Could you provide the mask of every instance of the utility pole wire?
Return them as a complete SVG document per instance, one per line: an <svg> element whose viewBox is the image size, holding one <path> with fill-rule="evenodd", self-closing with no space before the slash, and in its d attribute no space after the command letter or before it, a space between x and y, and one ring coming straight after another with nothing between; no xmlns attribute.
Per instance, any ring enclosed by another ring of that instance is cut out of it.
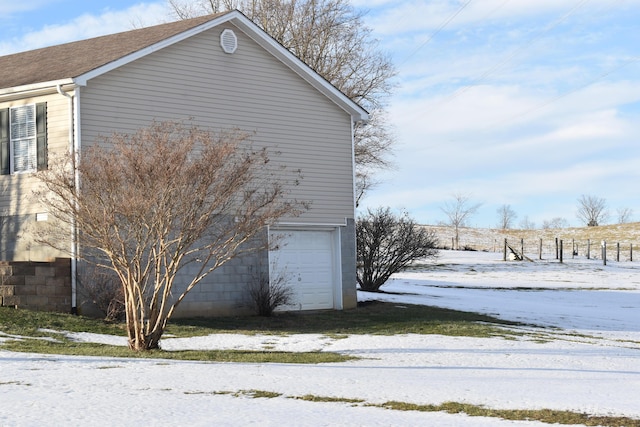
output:
<svg viewBox="0 0 640 427"><path fill-rule="evenodd" d="M590 0L580 0L577 4L572 7L567 13L540 31L523 45L515 49L501 61L500 61L483 73L480 77L476 78L473 82L460 88L440 102L434 109L440 106L447 104L478 84L487 80L487 78L505 65L510 62L520 53L530 46L538 39L556 27L574 13Z"/></svg>
<svg viewBox="0 0 640 427"><path fill-rule="evenodd" d="M461 6L457 11L441 24L428 38L428 39L412 51L403 61L398 64L398 67L405 63L421 49L426 45L443 29L470 4L472 0L469 0Z"/></svg>
<svg viewBox="0 0 640 427"><path fill-rule="evenodd" d="M605 72L577 87L555 96L529 109L498 122L496 122L482 130L486 131L492 128L503 125L517 119L527 115L559 100L584 89L588 87L619 70L639 60L640 60L640 56L636 56L631 58L619 65Z"/></svg>

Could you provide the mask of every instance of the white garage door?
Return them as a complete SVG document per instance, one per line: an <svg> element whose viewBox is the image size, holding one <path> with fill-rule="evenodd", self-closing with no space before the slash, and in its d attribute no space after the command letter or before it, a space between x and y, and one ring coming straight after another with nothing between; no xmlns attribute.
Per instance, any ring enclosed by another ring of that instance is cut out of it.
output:
<svg viewBox="0 0 640 427"><path fill-rule="evenodd" d="M286 310L305 310L328 309L334 308L334 293L335 261L333 238L332 231L271 231L272 238L280 239L278 243L279 249L270 252L270 267L271 277L284 276L293 289L293 305L280 308Z"/></svg>

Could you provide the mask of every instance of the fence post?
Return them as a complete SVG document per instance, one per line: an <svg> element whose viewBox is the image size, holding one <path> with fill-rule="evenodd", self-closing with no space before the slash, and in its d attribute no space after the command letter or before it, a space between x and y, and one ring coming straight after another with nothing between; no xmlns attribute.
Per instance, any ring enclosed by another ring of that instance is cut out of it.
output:
<svg viewBox="0 0 640 427"><path fill-rule="evenodd" d="M617 242L616 253L616 262L619 262L620 260L620 244L621 243Z"/></svg>
<svg viewBox="0 0 640 427"><path fill-rule="evenodd" d="M542 252L543 240L544 239L540 238L539 243L539 259L542 260Z"/></svg>
<svg viewBox="0 0 640 427"><path fill-rule="evenodd" d="M589 238L587 241L587 259L590 259L590 251L591 243Z"/></svg>
<svg viewBox="0 0 640 427"><path fill-rule="evenodd" d="M563 263L563 242L562 238L559 242L559 257L560 263Z"/></svg>
<svg viewBox="0 0 640 427"><path fill-rule="evenodd" d="M630 262L633 262L633 246L631 242L630 245Z"/></svg>
<svg viewBox="0 0 640 427"><path fill-rule="evenodd" d="M606 256L607 256L606 251L606 241L604 240L603 239L601 243L602 249L602 253L603 265L607 266L606 265L606 261L607 263Z"/></svg>
<svg viewBox="0 0 640 427"><path fill-rule="evenodd" d="M503 261L506 261L507 259L507 238L505 238L504 241L503 259Z"/></svg>
<svg viewBox="0 0 640 427"><path fill-rule="evenodd" d="M576 250L575 239L572 239L572 247L571 251L572 255L572 259L575 258L576 252Z"/></svg>
<svg viewBox="0 0 640 427"><path fill-rule="evenodd" d="M524 240L525 239L521 238L521 256L523 262L524 260Z"/></svg>
<svg viewBox="0 0 640 427"><path fill-rule="evenodd" d="M559 241L557 237L555 239L555 247L556 259L559 259Z"/></svg>

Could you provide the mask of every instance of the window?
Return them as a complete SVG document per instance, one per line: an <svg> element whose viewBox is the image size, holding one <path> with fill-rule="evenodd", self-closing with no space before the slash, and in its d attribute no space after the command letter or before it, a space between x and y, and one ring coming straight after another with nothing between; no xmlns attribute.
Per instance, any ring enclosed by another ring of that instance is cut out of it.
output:
<svg viewBox="0 0 640 427"><path fill-rule="evenodd" d="M0 109L0 174L18 173L46 169L47 165L46 111L46 103L40 103L4 109Z"/></svg>
<svg viewBox="0 0 640 427"><path fill-rule="evenodd" d="M37 160L36 153L36 131L35 108L34 104L21 107L10 109L10 121L11 125L10 129L12 168L13 172L22 172L36 169L36 164Z"/></svg>

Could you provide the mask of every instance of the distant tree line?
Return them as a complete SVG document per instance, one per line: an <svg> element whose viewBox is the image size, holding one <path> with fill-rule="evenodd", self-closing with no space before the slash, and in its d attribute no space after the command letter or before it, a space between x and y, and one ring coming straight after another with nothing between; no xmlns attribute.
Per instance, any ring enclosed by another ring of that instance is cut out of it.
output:
<svg viewBox="0 0 640 427"><path fill-rule="evenodd" d="M477 211L481 204L473 202L470 194L454 193L451 198L441 208L448 219L443 223L454 230L454 248L457 248L459 239L459 229L466 226L471 218ZM577 200L576 216L583 225L591 227L606 224L611 216L604 198L591 195L581 195ZM518 215L511 205L503 204L496 210L497 218L496 228L501 229L514 229ZM569 221L561 217L555 217L548 220L544 220L541 226L542 229L556 229L569 227ZM616 223L621 224L632 222L633 212L631 208L625 207L616 209ZM538 227L528 216L524 216L518 224L519 229L534 229Z"/></svg>

